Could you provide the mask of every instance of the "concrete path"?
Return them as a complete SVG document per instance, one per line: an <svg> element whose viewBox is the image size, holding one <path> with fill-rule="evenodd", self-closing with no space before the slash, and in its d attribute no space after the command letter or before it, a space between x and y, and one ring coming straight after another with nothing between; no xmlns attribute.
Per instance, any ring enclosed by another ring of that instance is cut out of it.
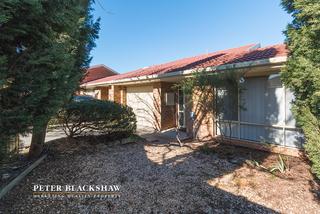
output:
<svg viewBox="0 0 320 214"><path fill-rule="evenodd" d="M58 129L51 129L47 131L45 141L46 142L57 139L66 137L66 135L62 129L60 128ZM26 136L20 136L20 147L29 147L31 143L32 135L33 134L29 134Z"/></svg>
<svg viewBox="0 0 320 214"><path fill-rule="evenodd" d="M138 130L137 129L137 134L145 139L150 142L158 141L164 143L173 143L171 144L177 143L176 134L176 133L175 129L169 129L161 132L151 133L147 134ZM67 137L62 128L58 128L60 129L52 129L48 130L46 135L45 142L46 142L57 139ZM20 136L20 147L29 147L31 143L32 135L33 134L30 134L26 136ZM185 132L183 132L179 131L179 135L182 142L184 140L189 139L189 138Z"/></svg>

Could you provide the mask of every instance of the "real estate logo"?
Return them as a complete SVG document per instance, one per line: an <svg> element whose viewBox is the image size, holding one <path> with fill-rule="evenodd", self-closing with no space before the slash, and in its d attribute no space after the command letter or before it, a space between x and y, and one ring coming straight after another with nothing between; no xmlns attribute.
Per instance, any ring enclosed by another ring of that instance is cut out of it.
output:
<svg viewBox="0 0 320 214"><path fill-rule="evenodd" d="M33 186L32 191L33 197L38 198L85 198L116 199L120 197L120 185L41 185L37 184Z"/></svg>

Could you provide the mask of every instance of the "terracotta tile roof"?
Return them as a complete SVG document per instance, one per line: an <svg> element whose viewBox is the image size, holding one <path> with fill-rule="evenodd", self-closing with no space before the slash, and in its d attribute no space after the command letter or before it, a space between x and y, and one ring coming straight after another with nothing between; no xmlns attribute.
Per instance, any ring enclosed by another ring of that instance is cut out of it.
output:
<svg viewBox="0 0 320 214"><path fill-rule="evenodd" d="M116 72L109 68L103 65L94 65L96 66L92 66L87 69L85 78L82 80L82 84L92 81L107 77L112 76L117 74Z"/></svg>
<svg viewBox="0 0 320 214"><path fill-rule="evenodd" d="M283 44L274 45L262 48L256 48L258 44L253 44L244 46L215 52L198 56L182 59L171 62L139 69L129 72L117 75L96 80L87 84L94 84L103 83L114 80L119 80L127 78L138 77L148 75L169 73L177 71L181 71L190 69L203 68L223 65L243 62L259 60L271 58L275 57L286 56L288 52L285 45Z"/></svg>

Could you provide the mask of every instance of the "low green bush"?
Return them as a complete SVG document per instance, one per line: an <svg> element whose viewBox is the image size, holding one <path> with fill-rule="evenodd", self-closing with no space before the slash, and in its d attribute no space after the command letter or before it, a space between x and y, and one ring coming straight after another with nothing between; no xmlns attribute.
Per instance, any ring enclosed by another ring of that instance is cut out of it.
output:
<svg viewBox="0 0 320 214"><path fill-rule="evenodd" d="M302 128L306 140L306 144L304 145L307 155L310 160L312 164L312 171L316 176L319 180L320 178L320 121L308 108L304 107L300 108L295 108L293 109L298 123Z"/></svg>
<svg viewBox="0 0 320 214"><path fill-rule="evenodd" d="M86 136L91 135L103 135L107 136L111 138L119 138L128 137L136 131L136 118L134 113L130 107L118 104L110 101L94 100L87 100L79 102L72 101L62 109L54 120L54 124L58 124L62 125L64 132L70 137Z"/></svg>

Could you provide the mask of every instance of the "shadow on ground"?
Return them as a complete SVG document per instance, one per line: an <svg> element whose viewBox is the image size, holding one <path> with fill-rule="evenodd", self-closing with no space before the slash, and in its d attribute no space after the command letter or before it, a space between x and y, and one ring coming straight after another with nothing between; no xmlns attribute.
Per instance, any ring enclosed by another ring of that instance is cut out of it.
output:
<svg viewBox="0 0 320 214"><path fill-rule="evenodd" d="M32 213L52 213L56 212L81 213L151 213L155 212L170 213L267 213L286 212L286 208L279 205L276 209L271 206L265 206L254 202L256 196L245 197L223 190L223 185L228 186L232 178L229 174L241 168L247 158L254 158L262 160L268 157L268 153L260 152L254 153L240 150L236 147L224 148L216 144L214 149L199 143L191 142L182 147L177 146L173 141L170 145L167 140L158 138L151 141L116 145L110 145L84 142L79 139L70 142L65 139L60 139L53 143L53 149L49 158L29 175L25 180L6 196L0 203L0 212L9 213L27 212ZM32 188L33 184L58 184L62 185L69 184L79 185L92 184L101 185L112 184L121 185L121 197L115 200L97 199L81 199L77 198L69 199L38 199L32 197ZM315 208L320 208L315 205L309 207L305 203L303 209L311 211Z"/></svg>

